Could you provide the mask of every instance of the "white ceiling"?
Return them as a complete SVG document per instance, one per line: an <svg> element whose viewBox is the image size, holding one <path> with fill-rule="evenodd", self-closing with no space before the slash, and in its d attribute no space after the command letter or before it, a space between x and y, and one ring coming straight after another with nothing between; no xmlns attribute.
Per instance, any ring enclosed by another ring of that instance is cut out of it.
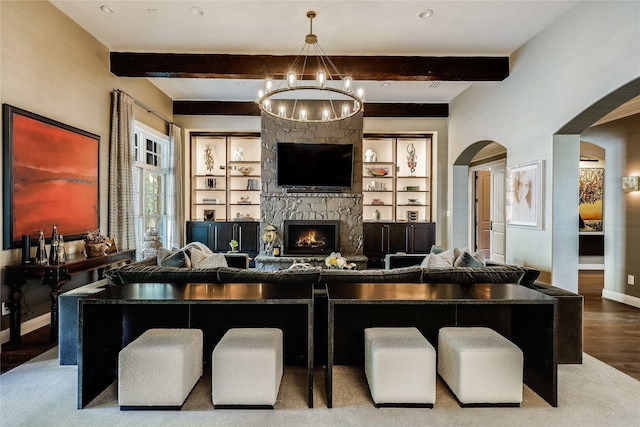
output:
<svg viewBox="0 0 640 427"><path fill-rule="evenodd" d="M232 1L88 0L77 1L51 0L53 4L114 52L228 53L255 54L296 55L304 45L304 37L309 31L308 9L316 11L317 15L313 22L313 31L318 37L319 44L328 55L485 56L507 56L580 1L505 0L501 1L364 1L270 1ZM177 100L252 101L262 84L258 81L203 79L154 78L150 80L171 98ZM379 82L361 82L368 102L448 102L469 86L470 82L405 82L391 81L386 88ZM419 19L418 14L427 7L435 12L429 19ZM205 12L200 17L189 10L194 6ZM102 5L108 5L115 13L106 13L101 10Z"/></svg>

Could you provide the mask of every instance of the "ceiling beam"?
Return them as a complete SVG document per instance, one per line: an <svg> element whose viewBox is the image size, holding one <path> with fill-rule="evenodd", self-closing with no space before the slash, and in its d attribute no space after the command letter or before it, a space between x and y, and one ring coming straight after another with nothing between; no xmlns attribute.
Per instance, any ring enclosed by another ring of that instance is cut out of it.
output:
<svg viewBox="0 0 640 427"><path fill-rule="evenodd" d="M249 55L153 53L111 52L111 72L119 77L176 78L261 79L268 77L280 79L294 62L296 56ZM331 60L343 75L351 76L354 80L373 81L501 81L509 76L509 57L463 57L401 56L331 56ZM315 70L308 66L305 78L310 79L315 78Z"/></svg>
<svg viewBox="0 0 640 427"><path fill-rule="evenodd" d="M199 101L173 101L173 115L223 115L246 116L260 116L260 110L256 103L252 102ZM364 117L419 117L442 118L448 117L449 111L449 107L447 103L436 104L395 103L364 103Z"/></svg>

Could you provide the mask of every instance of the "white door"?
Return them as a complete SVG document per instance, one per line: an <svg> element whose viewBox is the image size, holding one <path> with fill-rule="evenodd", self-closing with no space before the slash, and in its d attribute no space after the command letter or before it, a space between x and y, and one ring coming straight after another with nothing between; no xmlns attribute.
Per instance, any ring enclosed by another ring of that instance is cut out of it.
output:
<svg viewBox="0 0 640 427"><path fill-rule="evenodd" d="M506 162L501 162L491 166L491 231L490 258L492 261L504 263L505 261L506 222L505 218L506 174Z"/></svg>

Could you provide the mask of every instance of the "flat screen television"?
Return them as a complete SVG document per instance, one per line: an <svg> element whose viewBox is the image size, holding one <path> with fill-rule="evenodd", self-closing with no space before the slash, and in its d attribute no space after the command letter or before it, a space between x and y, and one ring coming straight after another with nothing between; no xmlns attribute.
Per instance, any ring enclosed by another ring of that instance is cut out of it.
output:
<svg viewBox="0 0 640 427"><path fill-rule="evenodd" d="M298 143L278 142L276 148L276 182L278 187L325 190L352 189L354 162L354 144L310 143Z"/></svg>

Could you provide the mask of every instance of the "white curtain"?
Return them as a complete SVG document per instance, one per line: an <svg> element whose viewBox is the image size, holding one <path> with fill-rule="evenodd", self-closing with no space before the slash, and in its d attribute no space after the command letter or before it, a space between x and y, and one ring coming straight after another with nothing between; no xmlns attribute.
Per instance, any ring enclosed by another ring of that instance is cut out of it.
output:
<svg viewBox="0 0 640 427"><path fill-rule="evenodd" d="M110 138L109 173L109 212L108 235L115 238L118 249L131 249L136 248L136 224L134 208L132 173L134 159L132 155L133 122L134 118L133 111L134 100L128 95L120 91L113 91L112 97L111 133Z"/></svg>
<svg viewBox="0 0 640 427"><path fill-rule="evenodd" d="M181 128L172 123L169 126L169 136L170 144L169 163L170 173L168 174L167 191L168 195L167 200L167 213L169 226L168 230L167 247L171 248L175 247L179 248L183 246L185 217L184 212L184 150L182 141Z"/></svg>

